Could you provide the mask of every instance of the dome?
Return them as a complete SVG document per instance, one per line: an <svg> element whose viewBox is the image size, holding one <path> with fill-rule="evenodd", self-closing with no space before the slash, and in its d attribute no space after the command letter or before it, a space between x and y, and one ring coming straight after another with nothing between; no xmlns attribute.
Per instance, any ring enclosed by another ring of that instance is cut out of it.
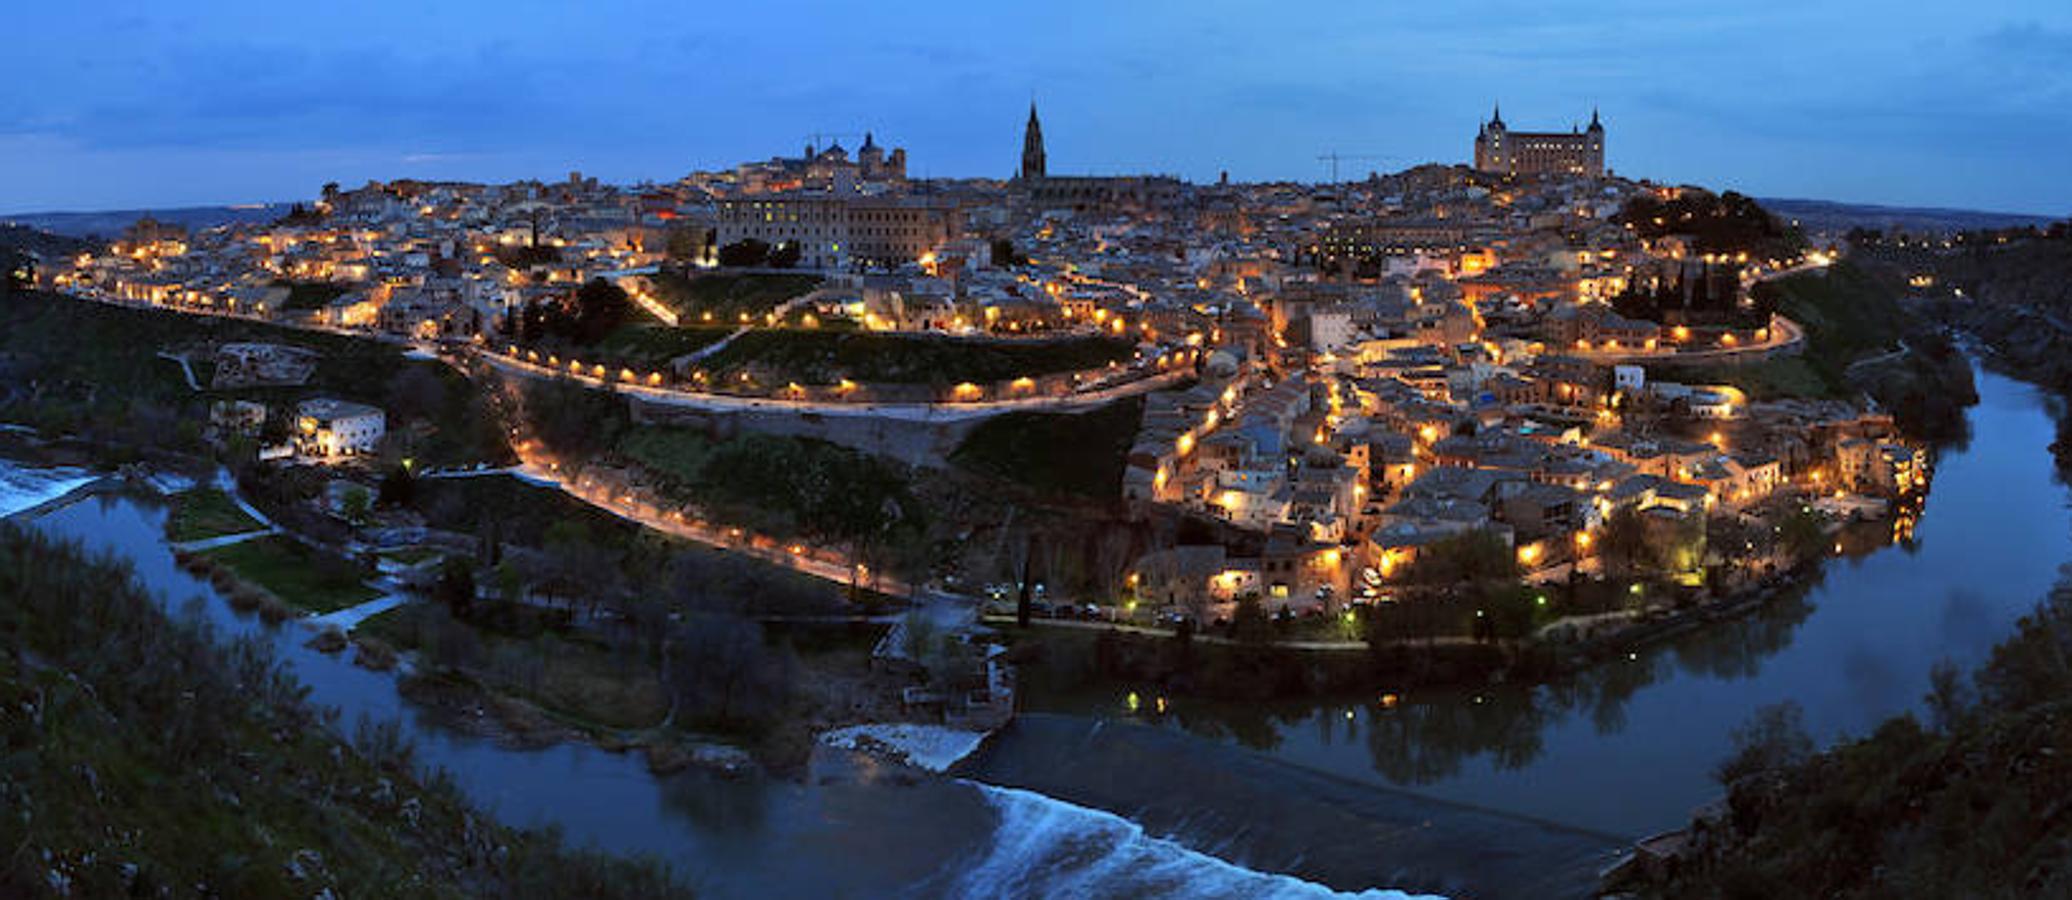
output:
<svg viewBox="0 0 2072 900"><path fill-rule="evenodd" d="M1205 364L1205 372L1211 376L1223 378L1233 377L1238 374L1240 366L1238 359L1235 355L1226 350L1218 350L1210 355Z"/></svg>

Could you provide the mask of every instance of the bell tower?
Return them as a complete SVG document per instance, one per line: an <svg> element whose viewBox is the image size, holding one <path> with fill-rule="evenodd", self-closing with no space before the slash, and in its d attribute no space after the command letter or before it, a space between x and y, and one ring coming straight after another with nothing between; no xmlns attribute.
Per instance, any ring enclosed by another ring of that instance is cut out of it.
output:
<svg viewBox="0 0 2072 900"><path fill-rule="evenodd" d="M1046 173L1046 158L1041 127L1034 102L1032 100L1025 129L1021 161L1018 178L1026 180L1045 178Z"/></svg>

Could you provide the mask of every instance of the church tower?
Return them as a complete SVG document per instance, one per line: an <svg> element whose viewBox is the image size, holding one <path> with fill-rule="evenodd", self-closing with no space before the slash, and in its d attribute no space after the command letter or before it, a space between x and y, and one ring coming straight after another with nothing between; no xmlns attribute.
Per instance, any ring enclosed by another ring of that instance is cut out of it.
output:
<svg viewBox="0 0 2072 900"><path fill-rule="evenodd" d="M1040 123L1035 106L1032 100L1025 129L1021 161L1018 177L1025 180L1040 179L1046 177L1046 159Z"/></svg>

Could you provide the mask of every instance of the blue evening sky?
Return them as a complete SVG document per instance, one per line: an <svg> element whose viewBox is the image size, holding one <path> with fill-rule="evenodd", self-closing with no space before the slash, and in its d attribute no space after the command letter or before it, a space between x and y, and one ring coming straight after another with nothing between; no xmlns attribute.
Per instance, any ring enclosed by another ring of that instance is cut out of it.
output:
<svg viewBox="0 0 2072 900"><path fill-rule="evenodd" d="M24 3L9 12L10 89L0 92L0 212L185 205L307 198L323 183L404 177L497 180L564 177L572 168L612 181L669 180L691 170L797 151L810 133L875 131L881 142L908 147L915 175L1010 175L1029 98L1040 102L1053 173L1161 171L1196 179L1321 179L1324 151L1389 157L1343 164L1345 174L1466 158L1475 128L1498 99L1513 128L1565 128L1602 108L1611 166L1620 173L1783 196L2037 212L2072 213L2072 4L2059 0L1805 0L1728 4L1489 2L1419 0L953 3L715 2L551 4L519 0L337 3L213 0L202 3Z"/></svg>

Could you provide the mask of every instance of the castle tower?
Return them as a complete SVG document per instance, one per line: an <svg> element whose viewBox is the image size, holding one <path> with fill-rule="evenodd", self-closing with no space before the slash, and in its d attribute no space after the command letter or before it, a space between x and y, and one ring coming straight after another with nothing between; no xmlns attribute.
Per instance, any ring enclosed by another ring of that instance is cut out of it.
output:
<svg viewBox="0 0 2072 900"><path fill-rule="evenodd" d="M1510 167L1505 146L1506 126L1501 117L1500 103L1493 106L1491 119L1482 125L1474 142L1474 168L1481 171L1494 172L1508 171Z"/></svg>
<svg viewBox="0 0 2072 900"><path fill-rule="evenodd" d="M873 133L867 131L862 145L857 153L857 161L863 177L868 180L883 178L884 151L880 146L875 144Z"/></svg>
<svg viewBox="0 0 2072 900"><path fill-rule="evenodd" d="M1032 100L1025 129L1021 163L1018 177L1022 179L1040 179L1046 177L1046 158L1041 129L1035 106Z"/></svg>
<svg viewBox="0 0 2072 900"><path fill-rule="evenodd" d="M1588 141L1585 168L1595 175L1602 176L1605 171L1604 155L1605 129L1601 122L1597 108L1593 106L1592 118L1585 132Z"/></svg>

